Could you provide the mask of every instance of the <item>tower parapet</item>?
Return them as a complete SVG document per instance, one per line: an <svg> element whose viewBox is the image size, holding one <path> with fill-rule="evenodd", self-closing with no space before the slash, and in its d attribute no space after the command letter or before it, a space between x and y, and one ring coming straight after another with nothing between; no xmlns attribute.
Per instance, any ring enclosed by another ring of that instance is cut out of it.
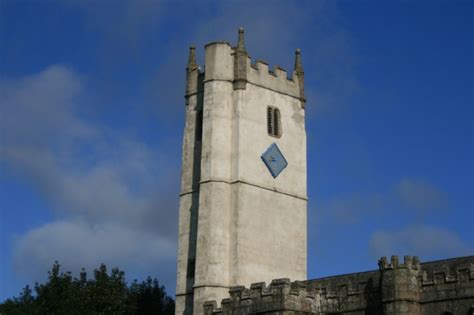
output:
<svg viewBox="0 0 474 315"><path fill-rule="evenodd" d="M398 256L393 255L391 258L390 263L388 262L387 257L384 257L380 258L379 263L379 269L382 271L386 270L399 269L419 270L420 268L420 262L418 257L417 256L411 257L413 256L404 256L404 262L400 264Z"/></svg>
<svg viewBox="0 0 474 315"><path fill-rule="evenodd" d="M391 256L391 263L388 263L386 257L382 257L379 261L379 269L381 273L381 284L382 300L384 314L420 314L420 284L419 279L420 269L420 263L418 257L404 256L404 264L399 262L398 256Z"/></svg>
<svg viewBox="0 0 474 315"><path fill-rule="evenodd" d="M266 88L298 99L302 101L304 100L304 86L300 85L299 75L297 71L293 71L292 75L289 78L287 71L279 65L275 65L272 71L269 67L268 63L262 60L257 60L253 65L251 58L248 56L247 67L247 82L256 86Z"/></svg>
<svg viewBox="0 0 474 315"><path fill-rule="evenodd" d="M285 69L276 64L271 70L267 62L259 59L253 63L251 58L245 48L244 41L244 30L240 27L237 46L233 47L229 43L220 41L210 43L205 46L206 50L206 66L204 72L205 77L204 82L215 80L225 80L233 83L234 90L245 90L248 84L268 89L272 91L296 98L301 101L303 106L306 102L304 91L304 73L301 58L301 50L296 48L295 55L295 65L291 76ZM190 54L187 71L187 78L191 85L187 90L187 94L192 93L193 83L198 74L202 75L195 63L195 49L193 45L190 50Z"/></svg>

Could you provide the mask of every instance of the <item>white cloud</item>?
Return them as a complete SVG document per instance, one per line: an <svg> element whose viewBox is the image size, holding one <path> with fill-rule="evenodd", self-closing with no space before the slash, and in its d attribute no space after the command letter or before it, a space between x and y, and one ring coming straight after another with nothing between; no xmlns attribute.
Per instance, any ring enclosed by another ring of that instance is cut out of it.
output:
<svg viewBox="0 0 474 315"><path fill-rule="evenodd" d="M449 207L448 197L439 189L430 183L419 179L409 179L405 178L400 181L396 188L396 191L403 203L410 208L421 211L430 210L445 209Z"/></svg>
<svg viewBox="0 0 474 315"><path fill-rule="evenodd" d="M395 231L381 230L373 232L370 242L370 247L373 254L377 257L395 255L417 255L425 259L434 259L447 257L468 255L473 253L474 249L462 241L456 233L447 229L433 226L419 225L421 226L411 226Z"/></svg>
<svg viewBox="0 0 474 315"><path fill-rule="evenodd" d="M420 220L427 212L440 214L445 210L449 208L449 195L429 182L425 180L414 178L404 178L384 191L380 192L363 195L359 194L343 195L334 198L328 202L323 204L319 208L321 213L325 216L327 221L338 222L348 224L355 224L375 217L379 220L391 220L394 214L403 215L409 215L411 220Z"/></svg>
<svg viewBox="0 0 474 315"><path fill-rule="evenodd" d="M375 194L370 196L362 196L354 194L354 195L339 197L332 200L320 209L331 216L330 221L348 224L356 224L365 219L365 216L374 214L382 209L384 209L387 203L386 196L379 195Z"/></svg>
<svg viewBox="0 0 474 315"><path fill-rule="evenodd" d="M127 258L128 253L115 250L122 240L121 235L128 236L141 251L161 251L151 256L150 262L159 256L168 257L169 245L176 240L177 190L180 172L162 147L156 149L129 135L114 131L106 126L93 123L81 115L99 105L86 103L84 97L88 92L88 80L64 65L54 65L36 74L21 78L0 82L2 124L6 142L1 155L7 166L16 172L41 194L61 220L37 227L18 237L15 257L18 273L30 273L32 269L43 274L54 259L67 261L72 267L93 262L92 256L107 247L101 257L104 262L114 260L132 264ZM253 59L264 58L272 64L279 63L291 73L295 47L303 48L303 60L306 71L319 81L318 90L307 87L308 98L316 94L321 108L327 103L331 106L340 101L348 81L353 82L351 50L347 32L334 20L338 18L337 6L328 1L300 3L296 5L286 1L272 2L272 6L262 2L209 2L213 7L212 11L200 3L193 4L144 1L125 1L117 6L89 4L72 0L67 3L84 9L87 17L86 28L102 40L97 50L98 68L93 70L101 78L93 83L99 83L102 96L115 90L115 74L123 71L123 60L134 62L142 71L140 79L144 79L145 104L135 104L160 115L153 118L174 122L183 104L184 72L188 44L194 43L201 47L199 57L203 59L202 47L206 42L223 39L236 43L237 27L246 27L246 44ZM169 25L179 25L170 38L162 39L160 31L163 21ZM149 47L152 42L159 42L156 53L142 55L141 50ZM154 70L149 65L151 58L158 61ZM308 23L318 24L308 31ZM108 231L107 237L98 231ZM81 237L88 242L77 242ZM112 103L107 108L114 110ZM314 111L312 104L309 111Z"/></svg>
<svg viewBox="0 0 474 315"><path fill-rule="evenodd" d="M54 260L58 260L69 270L77 271L81 267L97 267L100 262L116 265L123 269L146 272L157 269L159 263L174 260L176 243L178 170L169 165L170 158L166 154L128 135L101 125L92 123L78 114L82 104L81 98L86 92L84 79L71 69L61 65L54 65L36 74L22 78L0 82L0 92L4 97L1 105L2 131L4 135L1 158L9 168L39 192L61 219L30 230L17 238L14 249L15 265L17 273L37 278L47 271Z"/></svg>
<svg viewBox="0 0 474 315"><path fill-rule="evenodd" d="M0 95L2 95L1 111L2 121L2 130L5 134L6 146L16 146L25 145L39 147L47 145L51 137L65 139L69 137L79 138L84 137L91 137L95 131L78 119L72 112L76 101L83 89L83 81L79 76L67 67L60 65L53 65L38 73L13 80L6 80L0 81Z"/></svg>
<svg viewBox="0 0 474 315"><path fill-rule="evenodd" d="M104 263L110 267L117 266L132 266L146 270L153 270L159 265L174 261L175 243L165 239L153 233L131 228L121 225L107 223L94 225L74 220L53 222L29 231L18 240L15 245L14 265L20 273L34 279L42 278L56 259L68 270L78 271L83 267L89 270L98 267L100 263Z"/></svg>

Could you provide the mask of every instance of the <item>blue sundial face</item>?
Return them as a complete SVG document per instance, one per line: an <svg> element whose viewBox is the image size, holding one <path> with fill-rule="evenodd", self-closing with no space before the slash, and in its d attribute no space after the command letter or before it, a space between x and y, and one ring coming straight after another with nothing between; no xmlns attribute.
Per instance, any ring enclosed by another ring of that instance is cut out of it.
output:
<svg viewBox="0 0 474 315"><path fill-rule="evenodd" d="M262 155L261 157L263 161L269 170L272 176L275 178L279 175L288 164L288 163L276 144L272 143L268 148Z"/></svg>

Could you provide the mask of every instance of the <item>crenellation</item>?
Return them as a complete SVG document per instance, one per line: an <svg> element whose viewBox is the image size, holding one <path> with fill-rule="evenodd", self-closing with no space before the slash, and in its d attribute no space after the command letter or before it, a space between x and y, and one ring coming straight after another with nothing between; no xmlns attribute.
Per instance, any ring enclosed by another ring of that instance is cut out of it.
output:
<svg viewBox="0 0 474 315"><path fill-rule="evenodd" d="M206 53L206 65L203 72L195 62L195 47L191 45L187 71L187 85L186 96L192 95L204 90L202 82L214 80L223 80L232 81L235 89L246 89L247 83L297 98L304 102L303 74L302 67L298 65L290 76L287 70L276 64L271 70L267 61L261 60L257 60L253 64L251 58L245 49L243 42L243 30L239 29L239 43L236 47L232 47L228 42L220 41L216 41L205 45ZM202 84L197 84L199 80ZM299 52L296 57L299 58ZM197 80L198 77L203 79ZM218 64L215 60L219 60Z"/></svg>
<svg viewBox="0 0 474 315"><path fill-rule="evenodd" d="M459 267L456 271L459 282L466 282L473 281L474 279L474 264L469 264L471 265L465 265L459 266Z"/></svg>
<svg viewBox="0 0 474 315"><path fill-rule="evenodd" d="M253 64L251 58L252 57L248 57L248 63L249 67L253 69L260 76L270 75L272 79L273 78L278 78L283 79L283 78L288 81L295 83L295 79L293 79L297 76L294 71L291 76L289 76L287 70L279 65L274 65L273 69L270 69L269 64L269 63L263 60L257 59Z"/></svg>
<svg viewBox="0 0 474 315"><path fill-rule="evenodd" d="M378 263L379 267L380 270L384 270L392 267L387 263L387 258L385 256L380 258Z"/></svg>
<svg viewBox="0 0 474 315"><path fill-rule="evenodd" d="M347 282L347 286L348 290L347 294L349 295L362 294L366 289L368 285L367 281L362 281L364 282L358 281L360 282Z"/></svg>
<svg viewBox="0 0 474 315"><path fill-rule="evenodd" d="M350 296L359 295L361 291L361 290L353 288L349 288L347 292L347 295Z"/></svg>
<svg viewBox="0 0 474 315"><path fill-rule="evenodd" d="M420 280L421 284L421 295L420 302L423 306L425 313L430 314L440 310L453 310L453 301L458 301L456 306L459 314L466 314L467 310L474 310L472 306L474 302L474 285L472 267L474 263L474 257L461 258L457 261L455 260L439 261L422 265L424 269Z"/></svg>
<svg viewBox="0 0 474 315"><path fill-rule="evenodd" d="M272 288L289 288L291 285L291 283L290 279L286 278L279 278L281 279L276 279L272 280L270 284Z"/></svg>
<svg viewBox="0 0 474 315"><path fill-rule="evenodd" d="M273 72L275 73L276 77L280 79L281 80L285 80L292 81L292 79L288 77L287 72L285 69L278 65L275 65L274 68Z"/></svg>
<svg viewBox="0 0 474 315"><path fill-rule="evenodd" d="M403 269L416 270L420 270L420 265L419 258L416 256L404 256L403 263L400 263L398 256L392 255L391 259L389 264L388 261L386 257L381 257L379 261L379 268L382 272L382 270Z"/></svg>
<svg viewBox="0 0 474 315"><path fill-rule="evenodd" d="M327 291L323 291L326 293L322 295L327 299L331 299L339 297L338 296L337 291L330 290L325 290Z"/></svg>
<svg viewBox="0 0 474 315"><path fill-rule="evenodd" d="M337 295L342 298L345 297L347 297L348 293L348 285L346 284L339 284L337 287Z"/></svg>
<svg viewBox="0 0 474 315"><path fill-rule="evenodd" d="M250 290L246 288L242 293L240 300L240 301L251 300L251 292Z"/></svg>
<svg viewBox="0 0 474 315"><path fill-rule="evenodd" d="M411 269L412 269L413 265L413 257L411 256L406 256L408 255L404 256L404 264L406 268Z"/></svg>
<svg viewBox="0 0 474 315"><path fill-rule="evenodd" d="M247 83L248 83L275 91L300 99L300 89L299 80L294 79L298 76L295 71L289 77L287 70L276 64L271 70L267 61L257 60L253 65L251 58L248 56L247 69Z"/></svg>
<svg viewBox="0 0 474 315"><path fill-rule="evenodd" d="M423 271L422 274L422 278L421 282L422 286L430 286L434 285L434 281L429 279L428 278L427 272L425 271Z"/></svg>
<svg viewBox="0 0 474 315"><path fill-rule="evenodd" d="M435 270L433 273L433 277L435 285L447 283L446 282L449 272L449 271L447 268L443 270Z"/></svg>
<svg viewBox="0 0 474 315"><path fill-rule="evenodd" d="M223 300L220 308L214 307L214 313L208 314L258 314L316 314L320 315L333 312L341 314L422 314L431 314L435 309L438 314L450 309L452 300L466 301L459 304L460 310L467 311L474 302L474 283L472 282L474 273L474 257L462 258L458 261L454 260L420 264L418 257L414 256L405 256L402 264L396 256L392 256L389 264L386 257L382 257L379 261L380 266L385 266L377 271L373 271L305 281L296 281L292 282L288 279L277 279L267 286L262 282L250 284L250 289L239 287L231 289L232 294L239 293L237 297L248 296L248 298L240 298Z"/></svg>
<svg viewBox="0 0 474 315"><path fill-rule="evenodd" d="M264 296L264 291L267 289L266 286L265 282L260 282L256 283L252 283L250 287L251 294L251 298L253 299L258 298L262 298L263 294ZM268 292L266 293L271 293L269 292Z"/></svg>
<svg viewBox="0 0 474 315"><path fill-rule="evenodd" d="M443 284L458 283L473 281L474 279L474 265L464 265L458 266L454 269L452 269L447 266L443 268L439 268L428 271L425 270L422 272L421 281L422 286L443 285Z"/></svg>
<svg viewBox="0 0 474 315"><path fill-rule="evenodd" d="M321 296L331 297L337 297L348 296L359 295L363 294L367 286L367 282L347 282L343 283L337 284L334 288L332 285L315 287L315 289L319 291Z"/></svg>
<svg viewBox="0 0 474 315"><path fill-rule="evenodd" d="M229 294L231 299L233 300L237 300L241 299L244 292L246 290L244 286L234 286L229 289Z"/></svg>
<svg viewBox="0 0 474 315"><path fill-rule="evenodd" d="M413 256L412 264L414 265L416 269L421 270L419 257L417 256Z"/></svg>
<svg viewBox="0 0 474 315"><path fill-rule="evenodd" d="M398 256L394 255L392 255L391 258L391 264L394 269L398 268L399 267L399 263Z"/></svg>
<svg viewBox="0 0 474 315"><path fill-rule="evenodd" d="M257 59L255 62L255 65L257 69L262 69L262 71L268 71L268 69L269 63L266 61L261 59ZM249 59L251 60L250 56Z"/></svg>
<svg viewBox="0 0 474 315"><path fill-rule="evenodd" d="M216 309L218 313L220 311L225 314L229 314L231 312L232 308L232 300L229 298L225 298L227 299L223 299L221 303L221 307Z"/></svg>
<svg viewBox="0 0 474 315"><path fill-rule="evenodd" d="M290 287L290 295L297 296L302 296L306 297L307 295L307 285L304 283L300 281L294 281L296 282L291 282Z"/></svg>
<svg viewBox="0 0 474 315"><path fill-rule="evenodd" d="M203 306L204 308L204 314L206 315L210 315L220 313L221 309L217 307L217 303L214 299L213 301L206 301Z"/></svg>
<svg viewBox="0 0 474 315"><path fill-rule="evenodd" d="M268 287L262 282L251 284L249 289L242 287L234 287L229 290L231 298L223 299L219 308L215 301L211 301L204 304L205 314L231 314L233 310L240 310L241 314L256 313L265 310L273 310L277 311L284 310L302 310L306 312L314 314L319 311L319 303L320 301L319 294L312 289L308 287L306 283L300 281L290 282L289 279L275 279ZM326 304L333 305L335 301L330 301Z"/></svg>

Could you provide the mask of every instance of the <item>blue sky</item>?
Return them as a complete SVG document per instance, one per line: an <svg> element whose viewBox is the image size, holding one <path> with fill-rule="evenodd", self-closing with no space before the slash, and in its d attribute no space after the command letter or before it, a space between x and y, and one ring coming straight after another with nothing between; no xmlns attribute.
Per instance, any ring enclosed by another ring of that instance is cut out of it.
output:
<svg viewBox="0 0 474 315"><path fill-rule="evenodd" d="M474 237L472 229L474 203L473 20L473 1L193 1L5 1L0 2L0 124L1 128L0 183L0 300L17 295L25 284L43 280L55 259L74 273L82 267L95 268L102 262L126 271L129 280L150 275L159 278L170 292L174 292L181 143L184 120L184 76L189 44L197 45L198 60L202 65L204 44L218 39L235 43L238 26L246 29L246 47L252 57L292 70L295 47L301 48L306 82L307 107L309 223L308 266L309 278L374 269L380 255L419 255L422 261L474 254Z"/></svg>

